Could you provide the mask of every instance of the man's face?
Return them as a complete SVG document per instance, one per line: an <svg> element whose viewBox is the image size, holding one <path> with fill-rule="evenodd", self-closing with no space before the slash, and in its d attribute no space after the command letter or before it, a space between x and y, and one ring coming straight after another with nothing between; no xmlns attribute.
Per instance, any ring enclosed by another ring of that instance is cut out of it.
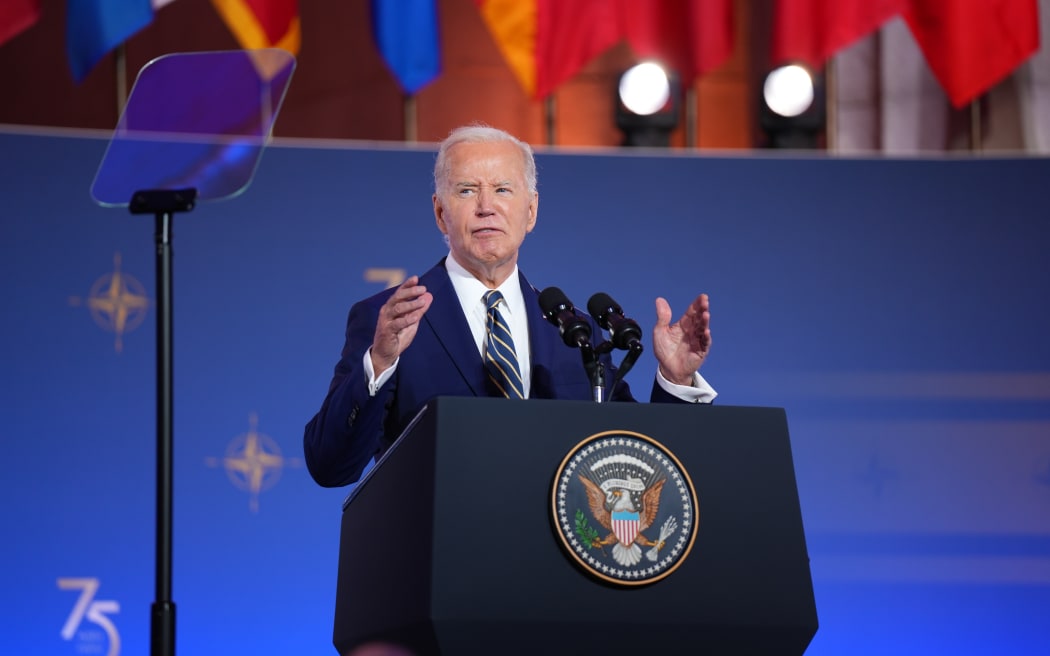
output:
<svg viewBox="0 0 1050 656"><path fill-rule="evenodd" d="M447 187L438 191L433 198L436 221L439 228L447 237L455 259L483 282L498 285L507 276L517 259L517 252L526 235L535 225L539 197L528 189L524 174L522 153L514 144L503 142L490 143L459 143L447 152L449 171Z"/></svg>

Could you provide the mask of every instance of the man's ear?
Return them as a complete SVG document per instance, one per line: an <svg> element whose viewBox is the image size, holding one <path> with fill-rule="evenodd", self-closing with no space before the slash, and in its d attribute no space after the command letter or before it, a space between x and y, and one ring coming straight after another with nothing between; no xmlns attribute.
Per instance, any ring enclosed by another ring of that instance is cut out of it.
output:
<svg viewBox="0 0 1050 656"><path fill-rule="evenodd" d="M526 233L531 232L535 226L538 214L539 193L534 191L529 210L529 220L526 227Z"/></svg>
<svg viewBox="0 0 1050 656"><path fill-rule="evenodd" d="M433 206L436 224L438 228L443 234L448 235L448 230L444 218L444 209L441 203L439 196L435 193L432 197Z"/></svg>

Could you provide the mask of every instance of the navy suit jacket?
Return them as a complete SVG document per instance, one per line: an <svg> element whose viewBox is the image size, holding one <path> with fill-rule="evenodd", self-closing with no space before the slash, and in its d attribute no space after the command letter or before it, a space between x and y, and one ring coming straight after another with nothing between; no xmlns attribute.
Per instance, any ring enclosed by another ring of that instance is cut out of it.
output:
<svg viewBox="0 0 1050 656"><path fill-rule="evenodd" d="M341 486L357 481L368 462L385 451L428 400L441 396L490 396L490 388L482 359L442 259L419 280L433 296L433 301L419 325L415 338L400 356L394 375L371 397L362 361L373 340L379 311L395 290L389 289L355 304L349 312L344 349L322 407L306 426L304 436L305 459L312 477L322 486ZM557 328L543 317L538 300L539 292L518 272L527 312L531 358L530 398L593 400L593 392L578 349L570 348L563 341ZM627 384L622 381L606 395L611 401L634 401ZM651 401L681 402L654 383ZM607 381L615 380L616 370L609 355L603 355ZM599 327L591 319L593 336L601 335Z"/></svg>

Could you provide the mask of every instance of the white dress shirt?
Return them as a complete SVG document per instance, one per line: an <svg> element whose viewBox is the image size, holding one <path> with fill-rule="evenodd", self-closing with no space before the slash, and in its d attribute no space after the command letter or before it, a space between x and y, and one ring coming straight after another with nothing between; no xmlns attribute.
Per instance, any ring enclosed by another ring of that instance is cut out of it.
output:
<svg viewBox="0 0 1050 656"><path fill-rule="evenodd" d="M527 315L523 296L519 282L518 269L516 265L502 285L496 288L505 298L499 309L504 320L508 324L514 344L525 395L528 399L531 379L531 361ZM484 301L484 295L490 290L456 261L450 252L446 260L446 268L472 333L480 357L484 357L484 342L487 331L487 307Z"/></svg>

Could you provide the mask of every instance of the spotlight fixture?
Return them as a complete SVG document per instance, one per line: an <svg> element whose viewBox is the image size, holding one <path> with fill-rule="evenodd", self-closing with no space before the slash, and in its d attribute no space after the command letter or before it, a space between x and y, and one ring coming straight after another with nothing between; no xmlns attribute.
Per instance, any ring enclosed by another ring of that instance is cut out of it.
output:
<svg viewBox="0 0 1050 656"><path fill-rule="evenodd" d="M678 126L680 110L680 83L676 74L667 71L655 62L642 62L629 69L620 76L617 91L615 119L617 126L624 134L623 146L669 147L671 132Z"/></svg>
<svg viewBox="0 0 1050 656"><path fill-rule="evenodd" d="M768 138L767 146L773 148L814 149L819 147L826 120L824 101L823 76L811 72L803 66L792 64L779 67L769 73L764 80L760 116L760 123Z"/></svg>

